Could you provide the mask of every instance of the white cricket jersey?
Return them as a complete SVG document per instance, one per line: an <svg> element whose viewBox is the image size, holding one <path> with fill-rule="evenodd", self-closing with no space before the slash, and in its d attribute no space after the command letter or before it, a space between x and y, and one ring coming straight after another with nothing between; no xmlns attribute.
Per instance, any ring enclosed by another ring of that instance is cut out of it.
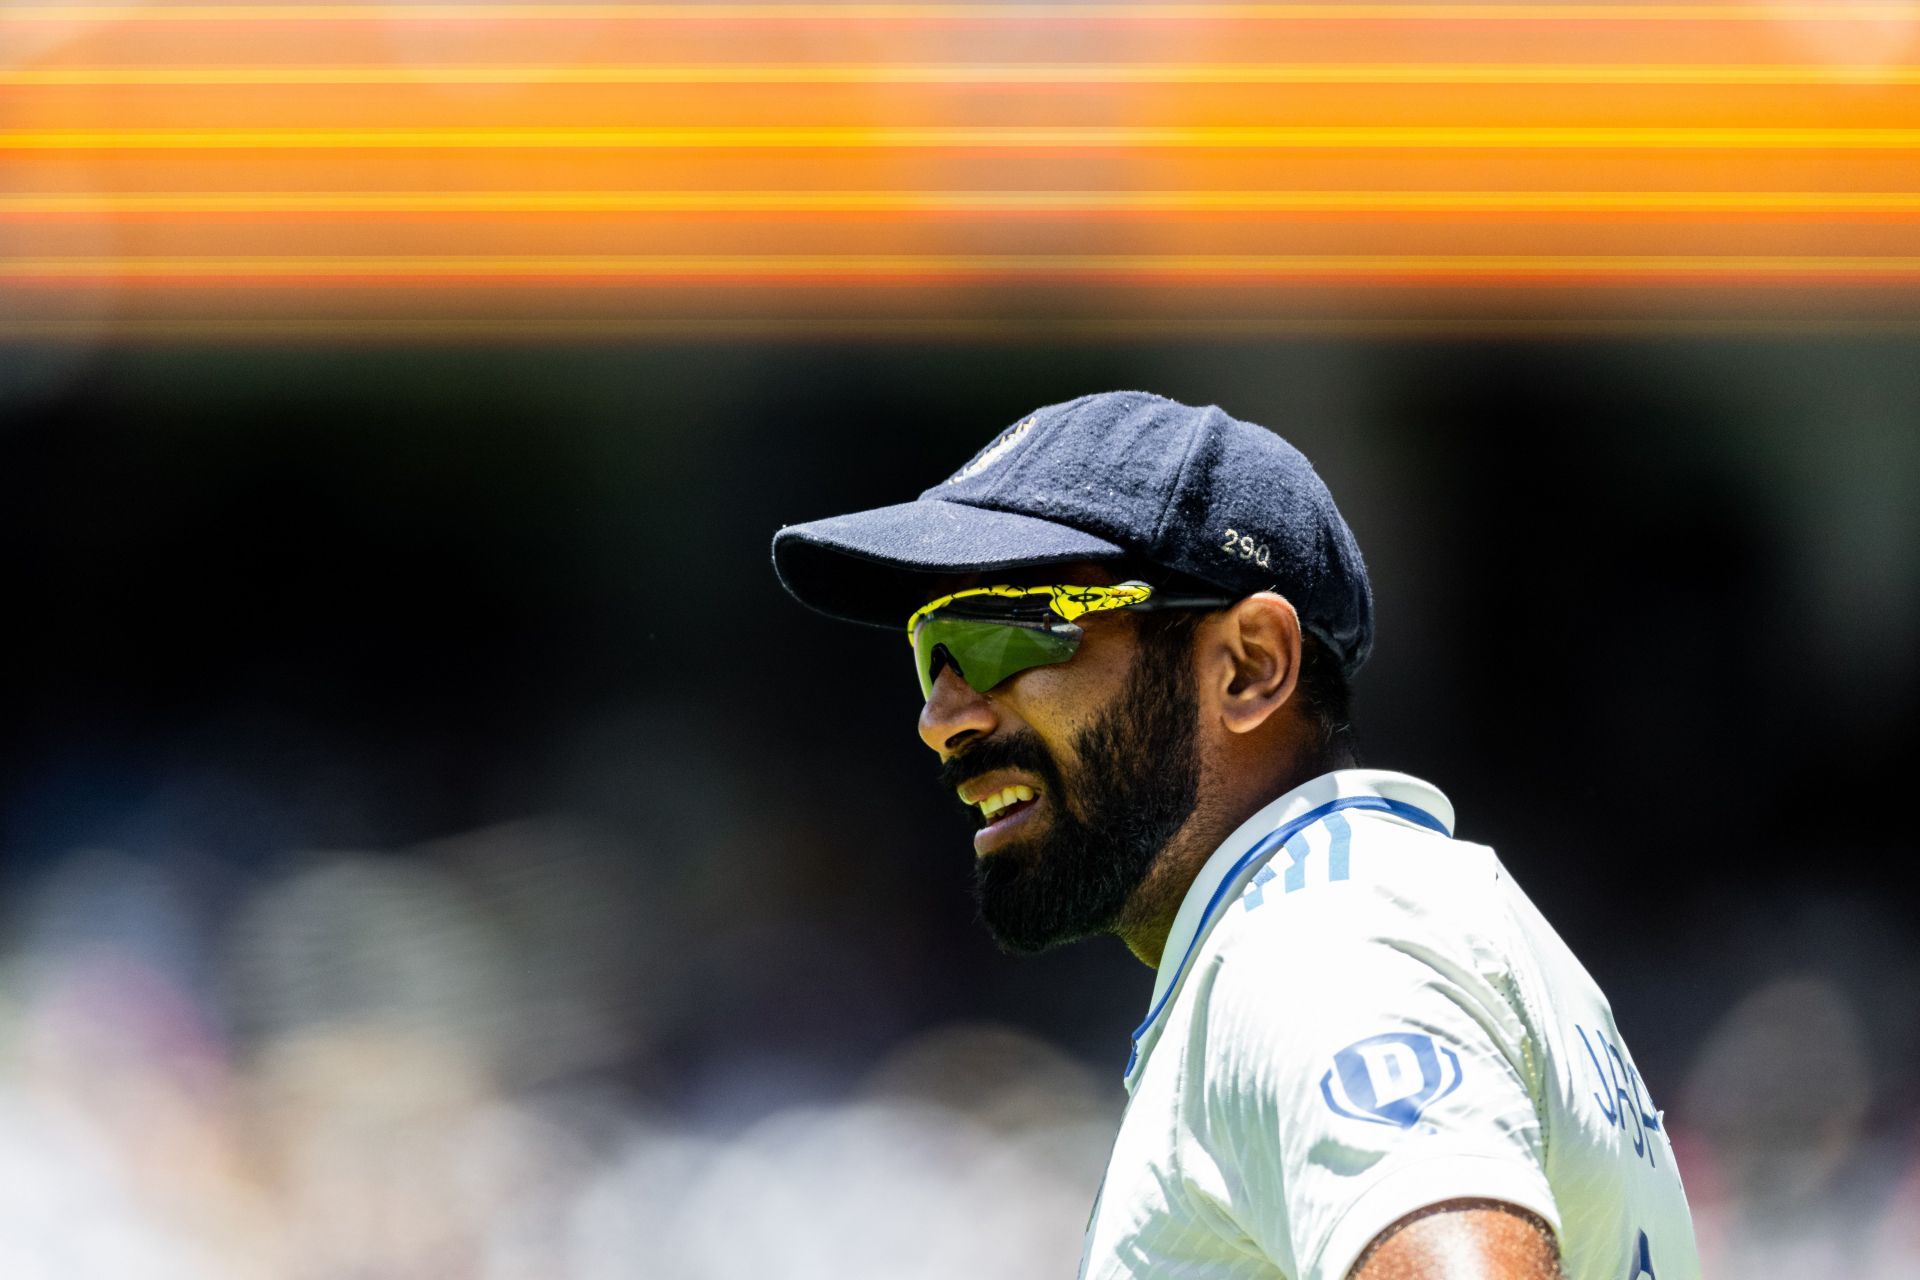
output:
<svg viewBox="0 0 1920 1280"><path fill-rule="evenodd" d="M1081 1276L1341 1280L1377 1234L1418 1208L1459 1198L1500 1200L1530 1210L1555 1229L1569 1280L1697 1280L1699 1269L1691 1221L1668 1135L1599 989L1487 847L1452 839L1453 807L1432 786L1398 773L1349 769L1320 777L1275 800L1236 831L1205 864L1178 911L1125 1080L1131 1097L1087 1231Z"/></svg>

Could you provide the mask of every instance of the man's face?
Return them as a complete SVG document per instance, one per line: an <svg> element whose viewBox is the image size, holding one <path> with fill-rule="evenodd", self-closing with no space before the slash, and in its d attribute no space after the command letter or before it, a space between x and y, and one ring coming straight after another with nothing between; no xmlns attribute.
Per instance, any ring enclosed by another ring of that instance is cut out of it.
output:
<svg viewBox="0 0 1920 1280"><path fill-rule="evenodd" d="M983 920L1003 949L1030 953L1115 928L1160 852L1194 811L1199 788L1194 682L1189 645L1142 640L1140 617L1109 613L1082 619L1086 637L1072 660L1021 671L983 695L971 689L949 666L940 671L919 721L922 739L941 756L940 780L953 788L976 819L976 891ZM1085 584L1112 582L1109 572L1090 566L1049 569L1045 582Z"/></svg>

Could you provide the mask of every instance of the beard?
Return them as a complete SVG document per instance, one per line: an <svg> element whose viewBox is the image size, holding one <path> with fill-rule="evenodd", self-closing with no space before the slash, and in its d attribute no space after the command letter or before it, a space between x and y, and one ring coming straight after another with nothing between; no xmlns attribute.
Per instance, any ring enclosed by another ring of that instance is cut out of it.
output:
<svg viewBox="0 0 1920 1280"><path fill-rule="evenodd" d="M1186 644L1161 644L1144 636L1125 687L1094 722L1071 739L1078 764L1069 778L1031 731L979 744L943 764L940 777L950 790L964 780L998 768L1023 769L1038 778L1050 803L1041 833L977 859L974 893L981 919L1002 951L1031 954L1114 929L1160 854L1194 811L1198 798L1200 767L1196 745L1195 681Z"/></svg>

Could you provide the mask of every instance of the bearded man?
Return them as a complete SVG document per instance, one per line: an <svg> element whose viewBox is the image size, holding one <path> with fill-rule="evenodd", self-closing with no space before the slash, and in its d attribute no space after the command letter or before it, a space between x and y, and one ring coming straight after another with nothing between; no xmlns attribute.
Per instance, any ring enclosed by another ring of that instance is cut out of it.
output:
<svg viewBox="0 0 1920 1280"><path fill-rule="evenodd" d="M1082 1277L1515 1280L1693 1280L1699 1269L1690 1218L1667 1133L1598 988L1488 848L1456 839L1454 809L1435 787L1406 775L1355 767L1347 685L1373 644L1372 595L1356 540L1306 458L1265 428L1142 393L1115 391L1043 408L1005 430L957 472L908 503L783 528L773 542L776 573L795 598L836 618L906 628L925 701L918 730L958 797L973 813L979 913L1002 947L1018 954L1111 932L1158 974L1124 1077L1130 1100L1085 1237Z"/></svg>

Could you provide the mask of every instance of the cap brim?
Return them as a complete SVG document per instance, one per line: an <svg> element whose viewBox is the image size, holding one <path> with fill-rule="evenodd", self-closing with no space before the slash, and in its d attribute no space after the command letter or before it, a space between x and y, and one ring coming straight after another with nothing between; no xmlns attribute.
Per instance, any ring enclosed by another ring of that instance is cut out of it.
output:
<svg viewBox="0 0 1920 1280"><path fill-rule="evenodd" d="M929 499L924 499L782 528L773 540L774 569L783 586L800 602L824 614L844 620L889 627L903 625L908 615L928 598L931 578L1037 565L1118 558L1126 554L1122 546L1072 527L1030 516Z"/></svg>

